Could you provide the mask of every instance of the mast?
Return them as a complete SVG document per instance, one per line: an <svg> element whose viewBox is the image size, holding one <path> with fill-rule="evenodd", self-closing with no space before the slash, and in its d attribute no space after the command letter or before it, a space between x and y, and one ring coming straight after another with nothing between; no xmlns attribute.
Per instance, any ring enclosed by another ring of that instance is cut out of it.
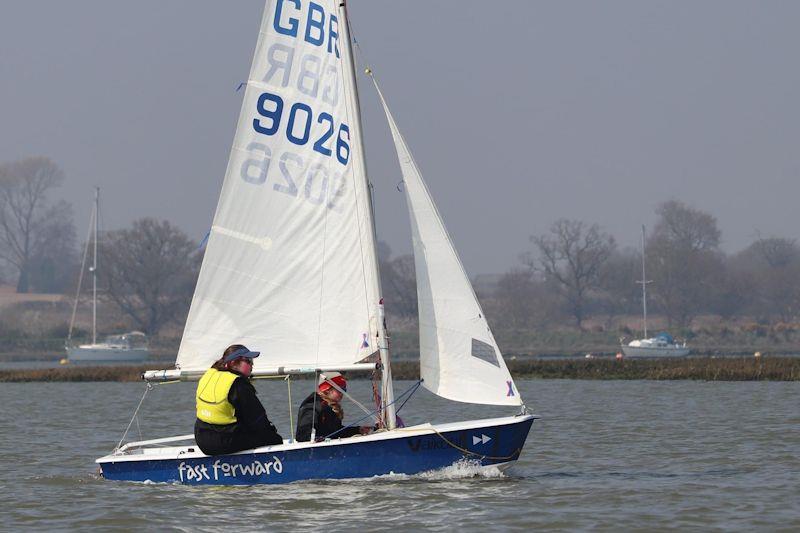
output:
<svg viewBox="0 0 800 533"><path fill-rule="evenodd" d="M645 257L645 226L642 224L642 241L641 239L642 247L642 280L636 282L642 284L643 312L643 321L644 339L648 338L647 327L647 315L646 292L646 285L652 281L646 280Z"/></svg>
<svg viewBox="0 0 800 533"><path fill-rule="evenodd" d="M379 298L376 307L378 342L382 371L382 392L381 397L385 427L393 430L396 426L396 416L395 412L393 387L383 302L377 253L377 240L375 228L375 222L371 191L371 185L368 178L364 148L357 83L355 72L355 64L351 42L349 23L347 12L346 0L341 0L339 14L339 23L342 40L342 44L346 49L343 59L346 63L346 69L351 89L351 107L353 115L353 122L356 126L355 135L359 140L358 145L363 149L356 151L357 161L363 171L370 223L368 230L370 234L376 293Z"/></svg>
<svg viewBox="0 0 800 533"><path fill-rule="evenodd" d="M94 224L93 262L91 269L93 282L93 299L92 322L92 345L96 344L97 303L97 246L99 223L99 187L95 187Z"/></svg>

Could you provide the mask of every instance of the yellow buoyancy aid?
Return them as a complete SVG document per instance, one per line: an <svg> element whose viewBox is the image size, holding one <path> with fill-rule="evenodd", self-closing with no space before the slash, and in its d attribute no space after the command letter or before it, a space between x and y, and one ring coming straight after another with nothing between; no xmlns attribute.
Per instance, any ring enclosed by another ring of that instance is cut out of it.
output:
<svg viewBox="0 0 800 533"><path fill-rule="evenodd" d="M237 422L234 406L228 400L228 395L233 382L240 376L231 372L218 370L211 368L203 375L198 384L196 395L196 402L197 418L207 423L217 425L227 425Z"/></svg>

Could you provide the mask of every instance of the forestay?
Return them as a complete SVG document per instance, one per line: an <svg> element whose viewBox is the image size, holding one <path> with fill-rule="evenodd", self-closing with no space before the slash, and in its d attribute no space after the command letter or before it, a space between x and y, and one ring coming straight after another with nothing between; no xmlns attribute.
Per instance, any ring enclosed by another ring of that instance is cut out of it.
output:
<svg viewBox="0 0 800 533"><path fill-rule="evenodd" d="M464 402L501 405L522 405L521 399L495 341L469 280L421 174L379 88L375 82L392 133L403 176L411 223L416 274L419 314L421 376L425 387L441 397Z"/></svg>
<svg viewBox="0 0 800 533"><path fill-rule="evenodd" d="M178 355L177 366L184 370L206 369L232 342L263 352L255 367L341 365L353 363L375 351L376 315L379 290L366 181L358 157L358 121L354 119L354 99L339 26L336 0L308 2L267 1L225 178Z"/></svg>

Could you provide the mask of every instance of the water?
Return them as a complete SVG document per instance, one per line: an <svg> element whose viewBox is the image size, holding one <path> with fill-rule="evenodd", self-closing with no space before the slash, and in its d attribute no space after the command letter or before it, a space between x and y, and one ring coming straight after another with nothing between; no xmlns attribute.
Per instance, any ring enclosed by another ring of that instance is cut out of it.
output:
<svg viewBox="0 0 800 533"><path fill-rule="evenodd" d="M468 466L420 476L388 476L366 480L305 482L271 487L189 487L177 485L110 482L97 478L93 459L108 452L119 439L145 388L141 383L59 383L3 384L0 394L4 412L0 441L0 496L3 502L2 529L118 529L151 528L181 530L290 530L321 527L329 530L419 528L432 530L682 528L764 530L800 528L800 411L797 406L800 384L774 382L528 381L517 382L525 400L543 419L535 422L519 463L507 473L479 476ZM190 433L193 420L193 387L190 383L159 386L148 395L139 424L144 438ZM507 410L445 402L422 390L401 413L408 423L455 420L507 414ZM262 400L284 436L289 433L285 383L271 381L258 384ZM311 381L293 382L295 405L310 391ZM369 383L352 381L351 388L360 400L367 399ZM347 419L355 419L356 407L347 406ZM134 424L131 437L139 438L139 428ZM398 392L411 384L400 382Z"/></svg>

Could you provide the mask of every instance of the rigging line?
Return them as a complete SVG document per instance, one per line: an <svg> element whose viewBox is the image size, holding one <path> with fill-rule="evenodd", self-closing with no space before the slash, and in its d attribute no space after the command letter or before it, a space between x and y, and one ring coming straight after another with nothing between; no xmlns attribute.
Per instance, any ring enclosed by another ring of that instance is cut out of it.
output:
<svg viewBox="0 0 800 533"><path fill-rule="evenodd" d="M293 421L292 397L291 390L291 376L286 374L285 379L287 383L288 395L289 418L290 426L290 440L294 440L294 434L295 436Z"/></svg>
<svg viewBox="0 0 800 533"><path fill-rule="evenodd" d="M477 453L462 447L452 442L434 427L431 426L429 429L443 440L447 444L457 450L465 454L485 459L500 460L505 460L512 459L519 456L522 448L518 448L511 454L507 456L494 456ZM418 431L418 429L410 428L398 428L392 431L403 432L413 432Z"/></svg>
<svg viewBox="0 0 800 533"><path fill-rule="evenodd" d="M141 441L144 440L143 437L141 429L140 424L138 417L135 418L138 433L140 442Z"/></svg>
<svg viewBox="0 0 800 533"><path fill-rule="evenodd" d="M355 46L355 50L361 61L365 66L364 73L372 79L373 77L372 67L370 66L373 64L369 61L365 52L356 38L354 27L352 22L349 18L347 19L349 31ZM399 184L404 182L401 180L397 187L399 191ZM377 235L377 228L375 228L376 237ZM373 195L373 204L374 202L374 193Z"/></svg>
<svg viewBox="0 0 800 533"><path fill-rule="evenodd" d="M421 385L424 380L420 378L417 382L413 387L414 387L414 389L411 393L400 405L395 411L396 414L400 412L400 411L407 402Z"/></svg>
<svg viewBox="0 0 800 533"><path fill-rule="evenodd" d="M97 215L96 212L96 204L92 209L83 257L82 259L79 279L74 303L68 333L67 341L71 341L76 314L82 283L90 242L91 234L94 224L94 220Z"/></svg>
<svg viewBox="0 0 800 533"><path fill-rule="evenodd" d="M438 435L443 441L455 449L467 455L488 459L497 460L506 460L518 457L521 452L521 448L516 449L513 453L507 456L493 456L477 453L462 447L456 444L451 441L436 429L432 427L432 431Z"/></svg>
<svg viewBox="0 0 800 533"><path fill-rule="evenodd" d="M369 288L367 282L367 277L364 240L361 214L362 208L360 203L357 184L356 167L357 166L355 154L356 150L352 150L351 154L352 172L352 183L356 208L356 220L358 227L358 238L362 272L362 276L364 292L365 307L367 314L367 320L368 328L371 321L371 308L369 294ZM348 122L352 126L352 122L353 112L352 107L353 103L350 98L345 97L345 112ZM339 61L339 75L342 80L350 79L344 71L344 61ZM369 179L366 173L366 169L362 169L367 185L367 189L366 194L370 194L370 188ZM362 124L356 124L356 130L360 136L361 133L360 128ZM349 29L353 29L347 16L346 21ZM376 331L380 331L380 325L376 323ZM371 209L367 216L372 216ZM357 355L360 348L356 348L356 355ZM352 41L352 33L348 32ZM342 50L342 58L344 58L344 50ZM355 63L351 66L355 71ZM363 146L357 148L363 151ZM348 42L346 46L352 46ZM379 293L376 297L381 298ZM348 63L350 56L348 53Z"/></svg>
<svg viewBox="0 0 800 533"><path fill-rule="evenodd" d="M310 441L315 441L316 437L316 431L315 424L316 420L317 392L317 386L319 371L315 370L313 385L313 389L312 396L313 394L312 409L312 426L310 436Z"/></svg>
<svg viewBox="0 0 800 533"><path fill-rule="evenodd" d="M360 56L361 61L369 68L371 64L368 60L365 53L356 38L355 33L354 26L352 22L348 16L348 22L349 32L352 37L353 43L355 45L355 49Z"/></svg>
<svg viewBox="0 0 800 533"><path fill-rule="evenodd" d="M129 423L119 442L112 452L113 453L117 451L121 447L123 442L129 431L149 391L153 389L153 386L147 381L145 390L139 403L137 406Z"/></svg>
<svg viewBox="0 0 800 533"><path fill-rule="evenodd" d="M380 408L359 419L355 422L336 431L325 437L326 440L333 438L333 436L339 433L348 427L353 427L366 419L375 417L375 416L384 409ZM398 396L393 401L386 405L386 407L394 404L407 395L410 397L417 389L419 384L423 381L419 379L419 382L413 385L408 389Z"/></svg>
<svg viewBox="0 0 800 533"><path fill-rule="evenodd" d="M325 382L332 386L334 388L360 408L361 408L363 412L369 415L373 414L362 404L340 387L334 382L327 378L324 373L320 374L325 378ZM375 416L376 420L379 417Z"/></svg>

